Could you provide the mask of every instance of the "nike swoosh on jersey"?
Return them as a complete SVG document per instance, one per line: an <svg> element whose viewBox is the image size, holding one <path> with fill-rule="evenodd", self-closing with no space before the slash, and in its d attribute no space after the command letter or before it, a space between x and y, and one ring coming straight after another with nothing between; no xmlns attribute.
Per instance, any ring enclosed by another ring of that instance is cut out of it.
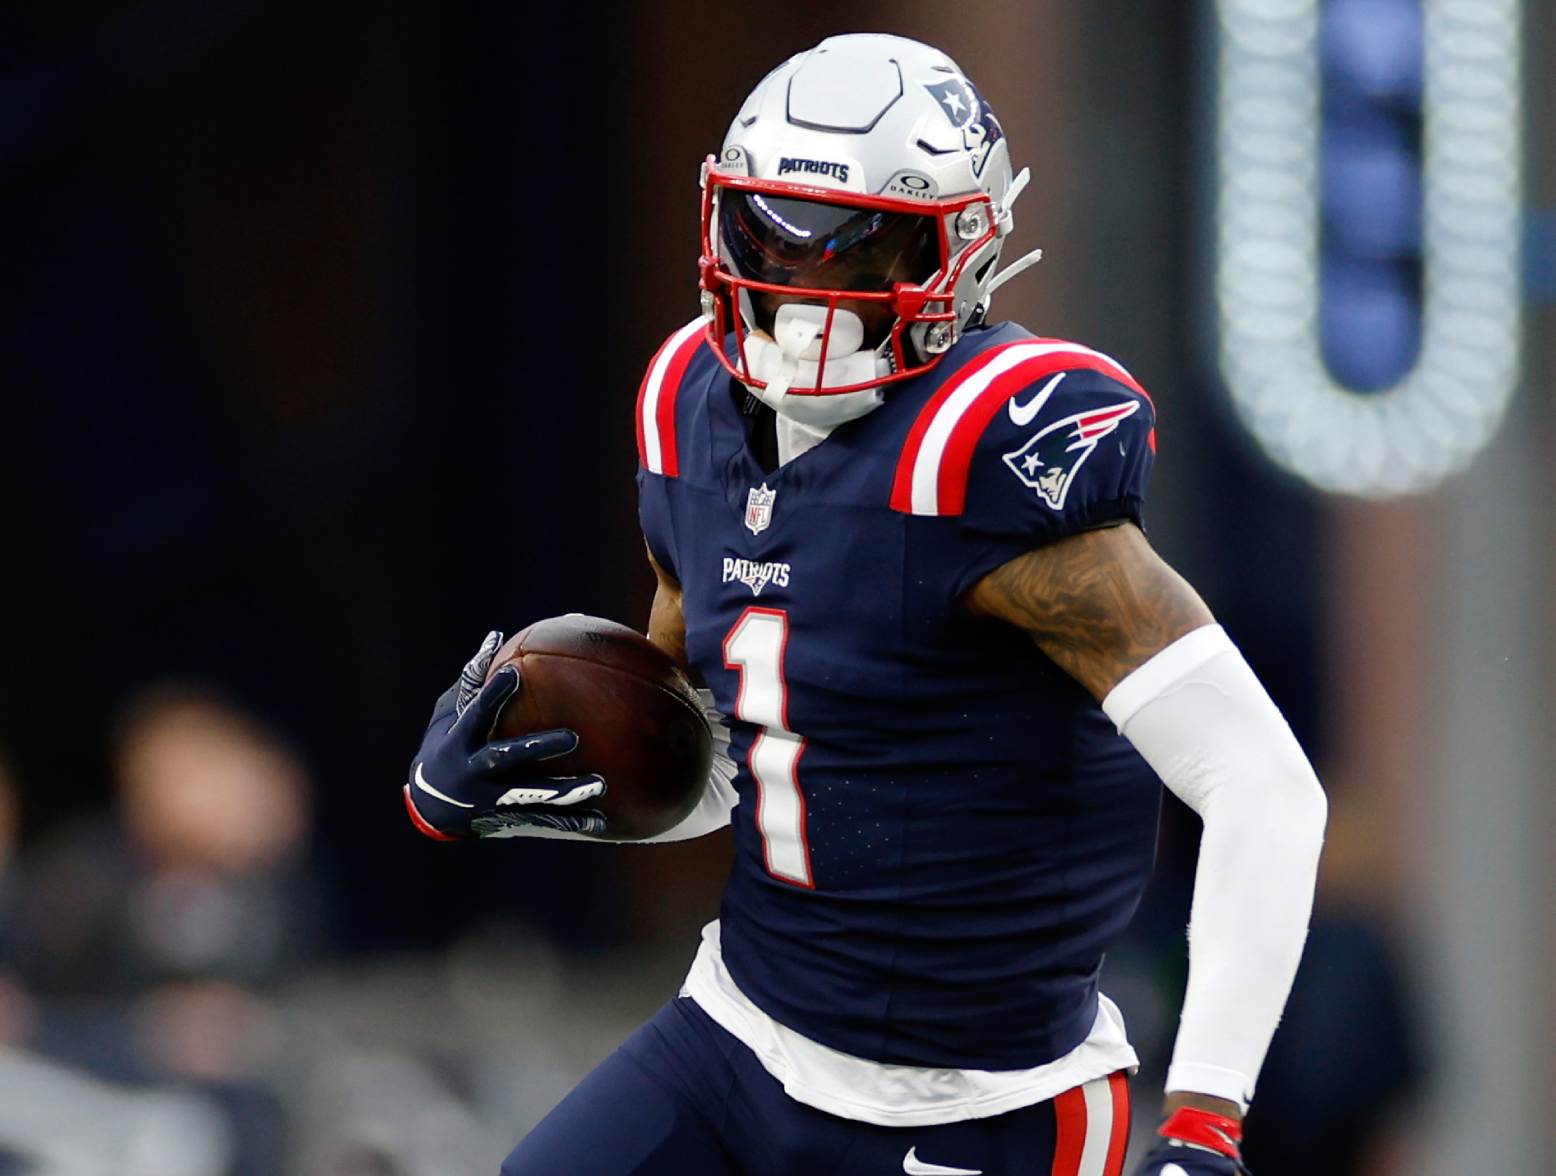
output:
<svg viewBox="0 0 1556 1176"><path fill-rule="evenodd" d="M1007 402L1010 419L1019 427L1024 427L1034 419L1056 387L1068 373L1062 371L1048 381L1038 393L1024 405L1018 405L1014 399Z"/></svg>
<svg viewBox="0 0 1556 1176"><path fill-rule="evenodd" d="M970 1169L940 1165L919 1160L916 1156L916 1146L909 1149L903 1161L903 1171L910 1176L982 1176L982 1169Z"/></svg>
<svg viewBox="0 0 1556 1176"><path fill-rule="evenodd" d="M423 772L423 764L418 761L414 773L414 782L419 789L444 802L455 806L468 809L473 808L473 804L458 801L437 789L426 781Z"/></svg>

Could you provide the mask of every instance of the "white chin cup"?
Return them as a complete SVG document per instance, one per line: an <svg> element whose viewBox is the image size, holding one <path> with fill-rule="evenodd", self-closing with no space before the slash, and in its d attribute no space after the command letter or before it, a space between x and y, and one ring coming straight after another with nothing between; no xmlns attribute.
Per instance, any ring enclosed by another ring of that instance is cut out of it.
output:
<svg viewBox="0 0 1556 1176"><path fill-rule="evenodd" d="M787 355L794 355L803 360L820 360L822 345L821 332L827 327L827 309L823 306L792 303L780 307L775 318L774 337L781 350ZM863 324L854 312L840 308L833 312L827 351L843 358L857 351L863 342Z"/></svg>
<svg viewBox="0 0 1556 1176"><path fill-rule="evenodd" d="M885 361L873 352L860 351L864 336L863 323L854 312L839 308L831 313L831 325L827 327L828 307L813 304L791 303L780 307L774 319L774 340L751 334L744 341L751 375L766 384L765 388L750 388L752 394L785 418L816 428L829 428L862 416L880 404L882 398L879 388L831 395L794 395L789 389L818 387L827 388L862 383L886 374ZM824 341L826 354L824 371L818 371Z"/></svg>

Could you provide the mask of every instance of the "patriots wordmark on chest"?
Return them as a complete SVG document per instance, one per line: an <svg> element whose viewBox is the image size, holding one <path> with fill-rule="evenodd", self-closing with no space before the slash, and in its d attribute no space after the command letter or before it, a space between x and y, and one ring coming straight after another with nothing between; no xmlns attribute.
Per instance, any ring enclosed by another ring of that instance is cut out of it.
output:
<svg viewBox="0 0 1556 1176"><path fill-rule="evenodd" d="M744 519L745 526L754 535L759 534L770 526L776 493L776 489L769 489L765 482L758 488L753 488L749 490Z"/></svg>
<svg viewBox="0 0 1556 1176"><path fill-rule="evenodd" d="M759 596L770 583L780 588L787 588L790 582L791 566L789 562L769 561L755 561L738 557L724 556L721 581L725 584L739 582L749 588L753 596Z"/></svg>

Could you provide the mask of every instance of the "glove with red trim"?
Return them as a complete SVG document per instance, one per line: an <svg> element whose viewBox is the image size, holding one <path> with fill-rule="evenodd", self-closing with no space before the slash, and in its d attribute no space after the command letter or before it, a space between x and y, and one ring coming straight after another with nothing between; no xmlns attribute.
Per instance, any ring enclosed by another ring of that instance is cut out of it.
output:
<svg viewBox="0 0 1556 1176"><path fill-rule="evenodd" d="M1165 1120L1158 1131L1161 1138L1136 1169L1136 1176L1250 1176L1240 1157L1241 1125L1237 1120L1194 1107L1181 1107Z"/></svg>
<svg viewBox="0 0 1556 1176"><path fill-rule="evenodd" d="M566 833L596 835L605 831L604 815L582 803L604 795L606 784L600 776L565 777L545 775L545 762L568 754L578 747L577 733L564 729L534 732L513 740L490 741L502 708L521 687L518 668L506 664L486 683L487 671L503 637L494 630L464 668L458 681L440 697L402 793L411 821L422 834L441 842L474 837L514 836L529 828L547 828Z"/></svg>

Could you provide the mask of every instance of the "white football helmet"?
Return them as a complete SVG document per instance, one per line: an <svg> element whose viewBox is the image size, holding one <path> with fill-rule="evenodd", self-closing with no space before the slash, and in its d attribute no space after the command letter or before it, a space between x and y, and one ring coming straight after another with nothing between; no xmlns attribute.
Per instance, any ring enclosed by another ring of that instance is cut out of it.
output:
<svg viewBox="0 0 1556 1176"><path fill-rule="evenodd" d="M957 341L967 324L987 311L993 289L1040 256L1032 253L995 277L1003 243L1012 226L1011 206L1029 176L1025 169L1014 181L1001 124L959 67L941 51L905 38L880 33L835 36L785 62L760 82L732 122L719 155L704 162L700 267L703 308L713 349L733 375L772 404L764 389L783 397L851 397L863 412L879 399L878 387L924 374ZM816 421L847 419L858 411L810 412ZM724 339L732 331L738 343L735 361L724 353Z"/></svg>

